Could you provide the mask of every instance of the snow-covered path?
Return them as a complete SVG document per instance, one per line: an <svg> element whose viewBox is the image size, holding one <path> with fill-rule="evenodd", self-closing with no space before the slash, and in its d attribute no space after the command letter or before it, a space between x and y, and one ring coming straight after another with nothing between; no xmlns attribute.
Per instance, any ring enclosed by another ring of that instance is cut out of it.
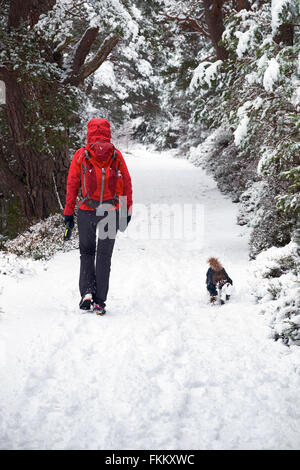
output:
<svg viewBox="0 0 300 470"><path fill-rule="evenodd" d="M201 170L182 160L173 159L167 154L160 155L138 150L126 159L133 177L134 201L142 203L198 203L204 206L204 243L195 244L179 240L132 240L121 234L118 238L113 258L108 313L105 317L78 313L78 289L79 251L58 254L48 263L35 262L34 273L15 278L1 275L0 352L0 448L7 449L287 449L300 449L300 379L299 352L270 340L265 318L260 316L248 293L247 284L247 233L235 224L236 206L219 193L213 180ZM204 283L209 255L218 255L235 283L235 292L230 303L221 308L208 306ZM132 223L144 225L146 221L141 212Z"/></svg>

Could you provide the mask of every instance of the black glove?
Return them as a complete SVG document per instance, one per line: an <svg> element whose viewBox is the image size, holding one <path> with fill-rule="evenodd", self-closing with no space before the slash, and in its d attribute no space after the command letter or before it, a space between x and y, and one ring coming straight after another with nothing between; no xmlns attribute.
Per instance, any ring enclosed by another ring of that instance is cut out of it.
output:
<svg viewBox="0 0 300 470"><path fill-rule="evenodd" d="M70 229L73 229L74 227L74 215L65 215L64 218L64 224L69 226Z"/></svg>

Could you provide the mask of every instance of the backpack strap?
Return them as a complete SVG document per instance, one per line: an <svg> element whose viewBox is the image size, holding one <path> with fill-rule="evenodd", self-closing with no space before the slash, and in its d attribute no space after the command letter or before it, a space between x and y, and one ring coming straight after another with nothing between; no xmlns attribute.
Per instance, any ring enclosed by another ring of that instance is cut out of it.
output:
<svg viewBox="0 0 300 470"><path fill-rule="evenodd" d="M90 196L87 191L86 184L86 174L87 168L86 161L91 159L89 152L85 147L83 154L80 155L78 159L78 163L79 163L81 158L82 158L81 165L83 177L82 178L83 185L86 196L84 197L79 201L78 202L78 208L85 202L90 199ZM82 193L82 188L81 190L81 195Z"/></svg>
<svg viewBox="0 0 300 470"><path fill-rule="evenodd" d="M114 146L114 153L113 151L112 161L116 160L116 168L117 178L119 178L119 170L121 163L121 159L119 158L117 158L117 152ZM120 203L120 199L116 192L111 200L113 200L113 204L117 207Z"/></svg>
<svg viewBox="0 0 300 470"><path fill-rule="evenodd" d="M114 151L113 149L113 153L111 157L106 166L106 168L107 168L111 167L113 163L116 159L116 151L115 147L113 147Z"/></svg>

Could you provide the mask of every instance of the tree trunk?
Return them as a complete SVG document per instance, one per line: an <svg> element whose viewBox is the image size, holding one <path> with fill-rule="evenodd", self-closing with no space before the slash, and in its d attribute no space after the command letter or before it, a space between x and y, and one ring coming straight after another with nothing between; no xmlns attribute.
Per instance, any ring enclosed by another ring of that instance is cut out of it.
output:
<svg viewBox="0 0 300 470"><path fill-rule="evenodd" d="M8 29L15 28L19 26L21 20L29 19L30 26L36 24L41 14L46 13L56 4L56 0L10 0L9 14L8 21Z"/></svg>
<svg viewBox="0 0 300 470"><path fill-rule="evenodd" d="M4 154L1 159L0 172L2 182L8 191L13 191L19 198L25 217L30 220L43 218L56 211L58 207L58 203L55 185L53 178L57 178L57 172L59 172L59 180L57 184L58 193L62 194L62 189L65 185L68 163L68 159L67 152L58 153L54 161L54 159L42 154L27 143L29 137L24 125L26 121L24 99L32 100L31 91L31 84L26 84L20 85L17 81L13 71L8 71L0 75L4 78L6 86L6 107L10 133L12 138L12 142L10 150L18 164L19 174L17 175L12 172Z"/></svg>
<svg viewBox="0 0 300 470"><path fill-rule="evenodd" d="M294 40L294 25L292 24L283 24L279 26L278 32L274 38L274 41L278 44L282 43L285 45L289 46L293 46Z"/></svg>
<svg viewBox="0 0 300 470"><path fill-rule="evenodd" d="M236 1L237 7L237 11L242 11L240 10L245 9L249 11L251 7L251 5L249 1L250 0L238 0Z"/></svg>
<svg viewBox="0 0 300 470"><path fill-rule="evenodd" d="M228 57L228 52L223 46L219 44L222 38L222 35L224 31L223 14L222 9L224 0L203 0L204 5L205 19L206 24L214 47L216 52L217 59L226 60Z"/></svg>
<svg viewBox="0 0 300 470"><path fill-rule="evenodd" d="M67 177L69 166L69 150L60 137L63 131L57 131L54 135L50 135L50 140L60 139L54 145L61 148L50 152L48 143L48 136L46 134L40 149L38 142L42 140L41 136L37 136L36 141L33 132L35 122L40 120L41 126L45 119L50 130L57 125L65 127L65 134L73 117L65 117L66 111L57 113L49 105L50 101L54 103L54 107L60 106L64 110L64 103L63 99L56 101L56 97L62 97L64 88L70 84L78 86L104 62L119 40L115 35L109 34L92 58L85 62L98 33L98 28L88 28L69 55L69 68L63 62L63 49L69 45L70 41L65 41L63 48L58 49L38 39L32 43L32 47L40 48L43 58L49 64L56 62L62 69L63 81L55 76L52 80L46 79L31 80L30 76L25 78L19 75L10 62L4 62L0 67L0 79L6 84L6 96L5 117L8 124L7 135L7 141L3 142L0 151L0 172L1 190L5 197L11 197L12 193L16 195L21 205L22 215L30 222L46 217L60 209L64 203ZM30 27L37 23L40 15L49 11L55 4L57 0L10 0L7 24L7 34L19 42L18 36L14 37L14 29L18 30L20 37L27 34L27 26L22 26L22 21L28 21ZM66 77L66 70L70 71ZM65 93L70 93L68 88Z"/></svg>

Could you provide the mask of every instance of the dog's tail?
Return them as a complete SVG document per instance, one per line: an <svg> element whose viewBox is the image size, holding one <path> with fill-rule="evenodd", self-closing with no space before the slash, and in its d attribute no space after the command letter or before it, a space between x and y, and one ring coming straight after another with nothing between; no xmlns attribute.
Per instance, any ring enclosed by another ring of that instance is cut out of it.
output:
<svg viewBox="0 0 300 470"><path fill-rule="evenodd" d="M223 267L219 260L216 258L212 257L208 259L208 262L211 268L215 271L221 271Z"/></svg>

